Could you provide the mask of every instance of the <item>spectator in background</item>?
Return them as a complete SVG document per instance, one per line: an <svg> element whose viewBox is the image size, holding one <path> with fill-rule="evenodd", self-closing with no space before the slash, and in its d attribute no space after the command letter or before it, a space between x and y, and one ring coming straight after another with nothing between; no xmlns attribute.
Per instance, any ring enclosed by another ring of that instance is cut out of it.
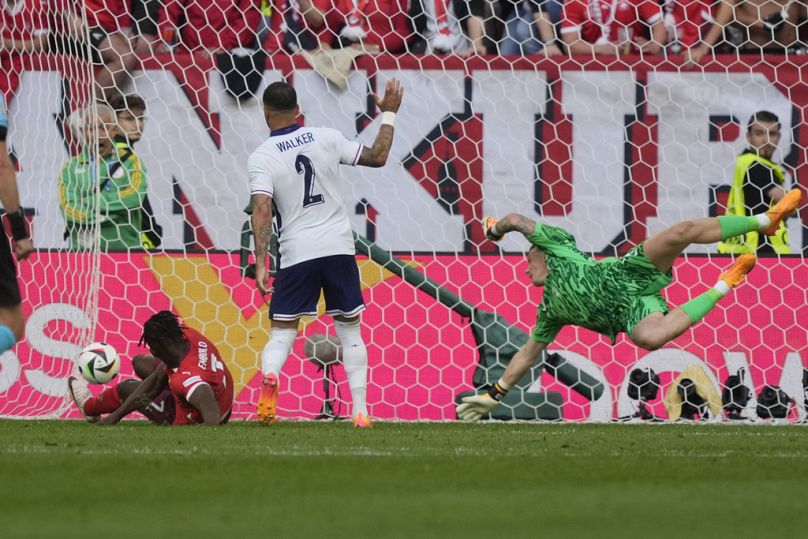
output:
<svg viewBox="0 0 808 539"><path fill-rule="evenodd" d="M160 9L164 0L131 0L131 16L133 24L133 34L136 38L135 51L139 57L163 51L159 39L159 31L157 25Z"/></svg>
<svg viewBox="0 0 808 539"><path fill-rule="evenodd" d="M751 116L748 122L747 133L748 146L736 160L733 179L727 203L726 215L744 216L765 213L785 196L785 174L781 166L772 161L781 137L781 125L777 116L769 111L758 111ZM768 236L754 231L722 241L718 245L718 252L724 254L756 253L761 254L790 254L788 235L784 219L773 236Z"/></svg>
<svg viewBox="0 0 808 539"><path fill-rule="evenodd" d="M617 55L638 52L645 54L658 54L666 43L667 36L660 4L653 0L567 0L564 5L560 33L570 55Z"/></svg>
<svg viewBox="0 0 808 539"><path fill-rule="evenodd" d="M129 77L139 62L135 50L137 38L133 37L133 28L129 0L84 0L83 7L87 20L88 29L78 29L79 39L83 40L85 35L89 35L89 40L94 52L94 60L103 66L95 72L95 80L99 93L99 98L109 99L113 95L122 91L129 81ZM73 7L75 24L81 24L81 12L77 10L81 7Z"/></svg>
<svg viewBox="0 0 808 539"><path fill-rule="evenodd" d="M555 29L545 8L545 0L503 0L501 3L506 10L499 14L505 21L504 33L499 45L499 52L503 55L533 55L543 50L547 56L562 54L561 50L556 43Z"/></svg>
<svg viewBox="0 0 808 539"><path fill-rule="evenodd" d="M337 0L337 4L340 15L337 44L341 46L350 46L358 48L370 54L386 53L395 54L406 52L408 39L411 34L407 12L408 8L408 0Z"/></svg>
<svg viewBox="0 0 808 539"><path fill-rule="evenodd" d="M44 53L48 51L49 21L47 10L49 5L43 0L5 0L0 7L0 92L5 93L10 97L18 84L20 75L23 69L23 55Z"/></svg>
<svg viewBox="0 0 808 539"><path fill-rule="evenodd" d="M711 0L665 0L663 6L666 28L668 32L668 40L673 53L678 53L700 43L702 36L706 31L711 23L718 2Z"/></svg>
<svg viewBox="0 0 808 539"><path fill-rule="evenodd" d="M168 43L176 45L182 50L190 52L206 52L210 54L217 54L243 48L254 49L257 45L257 32L261 24L260 0L164 0L164 5L160 12L158 27L163 38Z"/></svg>
<svg viewBox="0 0 808 539"><path fill-rule="evenodd" d="M699 45L689 49L689 64L696 64L725 38L741 52L755 53L768 52L783 54L788 49L800 45L798 32L800 23L805 21L807 7L805 3L791 0L721 0L715 16L715 21Z"/></svg>
<svg viewBox="0 0 808 539"><path fill-rule="evenodd" d="M335 7L334 0L278 0L273 3L268 0L261 0L261 9L263 22L260 26L258 39L264 49L268 52L283 50L291 54L302 50L309 51L314 51L324 46L329 48L335 34L329 28L336 26L338 13Z"/></svg>
<svg viewBox="0 0 808 539"><path fill-rule="evenodd" d="M146 191L146 181L137 155L117 146L114 140L119 133L115 113L111 107L99 104L74 111L69 121L75 136L83 141L83 149L79 154L71 158L63 167L59 177L59 194L60 208L66 222L65 236L71 250L91 250L95 248L96 227L100 228L100 250L141 249L142 215L142 201Z"/></svg>
<svg viewBox="0 0 808 539"><path fill-rule="evenodd" d="M486 0L467 0L469 8L470 15L467 21L467 32L472 44L471 54L476 54L483 55L488 54L488 40L486 34L486 21L489 15L488 7L489 5Z"/></svg>
<svg viewBox="0 0 808 539"><path fill-rule="evenodd" d="M93 60L97 63L104 61L106 65L96 75L101 95L109 91L117 91L113 85L126 76L129 64L123 67L123 60L112 53L127 36L114 34L107 36L102 28L88 28L84 23L80 4L71 0L5 0L0 5L0 89L8 93L16 89L23 66L22 55L42 53L70 54L89 61L85 44L89 35L93 44ZM89 11L95 3L95 10L104 4L99 0L89 0L84 3L90 21L97 24L108 11L105 7L100 14ZM126 10L125 5L111 2L112 8ZM98 47L105 49L103 55Z"/></svg>
<svg viewBox="0 0 808 539"><path fill-rule="evenodd" d="M116 113L117 125L119 133L115 138L116 147L120 149L123 156L128 152L134 154L134 144L141 139L145 123L146 103L138 94L123 95L119 94L110 99L110 105ZM148 195L144 193L142 205L142 232L141 236L143 248L149 250L159 247L162 241L162 227L156 222L151 204ZM141 163L142 174L146 177L146 167Z"/></svg>
<svg viewBox="0 0 808 539"><path fill-rule="evenodd" d="M472 42L468 37L466 28L470 17L469 1L464 0L412 0L410 6L409 17L413 25L416 37L410 50L416 54L428 53L433 54L458 54L462 56L469 56L473 51Z"/></svg>

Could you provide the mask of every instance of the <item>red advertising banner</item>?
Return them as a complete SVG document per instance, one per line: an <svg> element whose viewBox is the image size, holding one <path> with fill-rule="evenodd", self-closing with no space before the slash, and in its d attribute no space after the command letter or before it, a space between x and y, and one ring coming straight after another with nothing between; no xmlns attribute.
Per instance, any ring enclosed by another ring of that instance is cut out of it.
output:
<svg viewBox="0 0 808 539"><path fill-rule="evenodd" d="M261 351L268 338L267 306L254 287L254 281L243 278L235 255L101 254L96 281L91 278L94 265L92 256L40 252L30 264L20 264L28 320L26 340L0 358L0 415L36 416L59 408L65 403L64 378L70 370L82 329L93 326L87 312L98 309L98 327L89 339L111 343L123 357L121 379L131 375L130 357L146 350L138 346L142 323L157 309L175 309L187 323L215 341L236 382L235 420L253 417ZM656 415L665 416L662 398L674 376L692 364L702 367L719 393L727 376L745 366L749 385L757 392L766 384L781 386L796 402L790 417L802 418L802 364L808 360L808 336L804 321L808 319L808 271L800 258L762 259L745 284L729 296L699 324L660 351L641 351L622 335L614 347L605 338L580 328L566 328L550 348L607 387L602 396L591 403L546 373L531 391L560 391L563 396L563 418L571 420L607 420L631 414L634 405L627 396L627 375L633 368L653 368L663 379L659 398L649 404ZM368 397L371 414L378 419L423 420L453 420L455 394L472 388L471 377L479 359L468 321L370 261L359 258L367 310L363 315L363 336L368 345L370 366ZM497 313L521 329L529 332L542 291L529 285L522 256L417 256L411 262L427 275L475 306ZM334 331L330 317L307 320L282 375L281 416L309 418L318 415L323 405L322 372L304 356L304 337ZM713 284L729 259L718 257L687 257L674 266L675 282L665 290L669 303L678 306ZM335 369L342 401L350 398L343 371ZM99 286L98 305L86 306L89 286ZM66 416L78 417L73 409ZM51 268L73 268L54 272ZM337 406L345 414L345 403Z"/></svg>

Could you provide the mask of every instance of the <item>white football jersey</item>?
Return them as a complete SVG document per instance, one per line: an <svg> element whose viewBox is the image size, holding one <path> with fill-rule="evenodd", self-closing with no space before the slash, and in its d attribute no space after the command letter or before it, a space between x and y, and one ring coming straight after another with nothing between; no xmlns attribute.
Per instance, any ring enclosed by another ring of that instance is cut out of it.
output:
<svg viewBox="0 0 808 539"><path fill-rule="evenodd" d="M251 194L263 194L273 197L273 211L279 230L279 268L285 268L312 259L341 254L355 255L355 248L347 211L340 195L340 164L357 165L363 145L350 140L334 129L305 127L295 125L273 132L268 139L251 154L248 160L248 170Z"/></svg>

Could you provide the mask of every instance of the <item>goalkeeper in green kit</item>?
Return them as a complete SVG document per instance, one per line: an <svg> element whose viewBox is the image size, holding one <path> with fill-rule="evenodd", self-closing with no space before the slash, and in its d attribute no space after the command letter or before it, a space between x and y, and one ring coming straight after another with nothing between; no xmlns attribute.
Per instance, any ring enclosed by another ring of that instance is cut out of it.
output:
<svg viewBox="0 0 808 539"><path fill-rule="evenodd" d="M713 309L718 301L741 283L757 262L754 254L745 254L736 259L733 265L720 275L715 286L672 311L660 291L672 281L671 269L678 256L691 244L710 244L757 230L770 236L777 231L782 221L798 207L802 193L797 188L784 195L778 204L765 213L753 216L728 216L681 222L648 239L621 257L597 261L578 250L573 236L563 229L538 223L519 214L509 214L500 220L487 216L483 222L487 238L498 242L507 232L521 232L531 244L527 257L527 273L534 286L544 286L543 296L529 340L512 358L501 378L485 393L463 398L456 411L461 420L474 421L490 413L507 392L527 371L565 325L577 325L608 336L614 342L619 333L624 332L641 348L654 351L679 336Z"/></svg>

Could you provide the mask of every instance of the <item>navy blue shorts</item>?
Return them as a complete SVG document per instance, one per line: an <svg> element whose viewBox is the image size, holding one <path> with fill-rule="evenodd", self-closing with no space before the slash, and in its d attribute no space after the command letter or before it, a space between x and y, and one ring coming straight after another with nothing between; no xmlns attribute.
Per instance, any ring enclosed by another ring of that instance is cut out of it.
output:
<svg viewBox="0 0 808 539"><path fill-rule="evenodd" d="M317 306L322 290L326 306L326 314L353 317L365 309L360 283L358 267L354 255L335 255L306 261L278 270L273 284L274 290L270 304L269 316L271 320L291 321L303 316L317 316Z"/></svg>

